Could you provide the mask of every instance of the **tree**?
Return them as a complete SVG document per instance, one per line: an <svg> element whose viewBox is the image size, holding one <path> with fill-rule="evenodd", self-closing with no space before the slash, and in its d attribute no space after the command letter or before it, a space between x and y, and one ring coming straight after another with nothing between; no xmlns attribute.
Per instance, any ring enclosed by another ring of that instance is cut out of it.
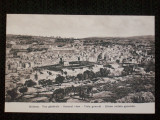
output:
<svg viewBox="0 0 160 120"><path fill-rule="evenodd" d="M155 64L151 61L147 63L144 67L145 71L147 72L154 71L155 73Z"/></svg>
<svg viewBox="0 0 160 120"><path fill-rule="evenodd" d="M83 74L84 80L85 80L89 78L89 72L91 72L87 70L86 71L85 70Z"/></svg>
<svg viewBox="0 0 160 120"><path fill-rule="evenodd" d="M83 74L78 74L77 77L79 80L83 80Z"/></svg>
<svg viewBox="0 0 160 120"><path fill-rule="evenodd" d="M46 85L52 85L52 80L48 79L50 80L46 80Z"/></svg>
<svg viewBox="0 0 160 120"><path fill-rule="evenodd" d="M116 60L116 63L120 63L120 60Z"/></svg>
<svg viewBox="0 0 160 120"><path fill-rule="evenodd" d="M52 75L52 73L50 72L47 73L50 75Z"/></svg>
<svg viewBox="0 0 160 120"><path fill-rule="evenodd" d="M52 85L52 80L48 79L50 80L41 79L43 80L39 80L38 82L40 86L41 84L43 87L48 85Z"/></svg>
<svg viewBox="0 0 160 120"><path fill-rule="evenodd" d="M122 76L125 76L129 73L123 70L122 72Z"/></svg>
<svg viewBox="0 0 160 120"><path fill-rule="evenodd" d="M35 78L37 81L38 77L37 72L35 75Z"/></svg>
<svg viewBox="0 0 160 120"><path fill-rule="evenodd" d="M100 71L101 77L107 77L110 72L110 71L104 68L100 68Z"/></svg>
<svg viewBox="0 0 160 120"><path fill-rule="evenodd" d="M10 90L7 91L7 93L11 98L11 100L15 100L16 99L18 95L17 90L15 87L14 89Z"/></svg>
<svg viewBox="0 0 160 120"><path fill-rule="evenodd" d="M23 87L19 89L19 92L23 94L24 96L24 93L28 91L28 88L27 87Z"/></svg>
<svg viewBox="0 0 160 120"><path fill-rule="evenodd" d="M133 66L128 66L124 67L124 69L122 73L124 74L122 75L125 75L132 74L133 70Z"/></svg>
<svg viewBox="0 0 160 120"><path fill-rule="evenodd" d="M64 74L67 75L67 72L65 70Z"/></svg>
<svg viewBox="0 0 160 120"><path fill-rule="evenodd" d="M95 77L101 77L101 75L100 71L99 71L95 73Z"/></svg>
<svg viewBox="0 0 160 120"><path fill-rule="evenodd" d="M106 71L105 72L107 78L108 74L110 74L110 70L105 69Z"/></svg>
<svg viewBox="0 0 160 120"><path fill-rule="evenodd" d="M89 78L92 79L96 77L94 72L92 71L90 71L89 74Z"/></svg>
<svg viewBox="0 0 160 120"><path fill-rule="evenodd" d="M85 72L84 70L83 76L84 80L88 79L92 79L96 77L96 74L92 71L86 70Z"/></svg>
<svg viewBox="0 0 160 120"><path fill-rule="evenodd" d="M102 54L101 52L98 56L97 60L103 59L102 58Z"/></svg>
<svg viewBox="0 0 160 120"><path fill-rule="evenodd" d="M35 83L34 81L30 79L30 80L25 81L25 84L24 85L28 87L32 87L32 86L36 85L36 81Z"/></svg>
<svg viewBox="0 0 160 120"><path fill-rule="evenodd" d="M56 83L60 85L62 82L63 84L63 82L65 78L66 77L64 77L60 75L58 75L55 80Z"/></svg>

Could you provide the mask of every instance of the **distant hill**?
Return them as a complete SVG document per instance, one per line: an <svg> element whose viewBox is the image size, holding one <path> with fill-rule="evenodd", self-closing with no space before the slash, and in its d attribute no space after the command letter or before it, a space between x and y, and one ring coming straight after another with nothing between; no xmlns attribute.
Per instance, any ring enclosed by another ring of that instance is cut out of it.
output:
<svg viewBox="0 0 160 120"><path fill-rule="evenodd" d="M138 36L124 37L93 37L83 38L83 40L87 42L88 40L88 43L91 43L95 41L99 41L112 43L117 44L135 44L137 43L146 44L144 43L149 44L153 44L155 43L155 39L154 36L150 35L145 35L147 36Z"/></svg>
<svg viewBox="0 0 160 120"><path fill-rule="evenodd" d="M112 43L119 44L127 44L144 43L153 44L155 43L155 39L153 35L148 35L144 36L139 36L123 37L90 37L79 39L80 40L86 41L86 42L90 43L94 43L95 41L99 41ZM12 41L17 41L21 44L30 44L34 43L41 44L57 44L54 42L58 40L57 39L53 37L36 36L24 35L15 35L7 34L7 41L11 40ZM61 38L63 44L67 44L65 42L66 38Z"/></svg>
<svg viewBox="0 0 160 120"><path fill-rule="evenodd" d="M124 37L91 37L83 38L83 40L97 40L101 39L102 40L115 39L141 39L150 40L154 40L154 36L152 35L146 35L144 36L138 36Z"/></svg>
<svg viewBox="0 0 160 120"><path fill-rule="evenodd" d="M18 44L30 44L34 43L41 44L53 44L55 42L55 38L54 37L50 37L38 36L24 35L17 35L7 34L6 36L6 40L9 41L15 41L17 45Z"/></svg>

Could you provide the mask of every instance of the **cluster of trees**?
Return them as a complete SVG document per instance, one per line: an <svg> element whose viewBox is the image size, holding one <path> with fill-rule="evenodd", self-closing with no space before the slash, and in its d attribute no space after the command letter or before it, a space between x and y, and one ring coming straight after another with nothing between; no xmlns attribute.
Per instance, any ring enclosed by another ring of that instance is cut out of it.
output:
<svg viewBox="0 0 160 120"><path fill-rule="evenodd" d="M10 97L10 101L13 101L22 97L23 95L24 97L25 92L27 92L28 91L28 87L32 87L36 85L36 81L35 83L34 81L30 79L30 80L25 81L25 83L20 86L18 86L15 88L11 89L7 91L7 95L11 96ZM22 95L19 94L22 93Z"/></svg>
<svg viewBox="0 0 160 120"><path fill-rule="evenodd" d="M38 51L48 50L48 48L27 48L28 53L29 52L33 52Z"/></svg>
<svg viewBox="0 0 160 120"><path fill-rule="evenodd" d="M60 85L61 84L62 84L65 79L66 78L60 75L58 75L55 80L56 83Z"/></svg>
<svg viewBox="0 0 160 120"><path fill-rule="evenodd" d="M145 65L144 66L146 72L154 71L155 73L155 63L152 61L151 61Z"/></svg>
<svg viewBox="0 0 160 120"><path fill-rule="evenodd" d="M49 85L53 85L53 84L52 80L48 79L50 80L41 79L43 80L39 80L38 83L38 84L43 86L44 87ZM64 82L65 78L64 76L58 75L57 76L55 79L55 83L60 85Z"/></svg>
<svg viewBox="0 0 160 120"><path fill-rule="evenodd" d="M82 80L91 79L99 77L107 77L110 72L110 71L105 68L101 68L99 72L94 73L93 71L89 71L89 70L84 71L84 72L82 75L81 73L76 76L76 77L73 76L69 77L73 79L78 78L78 80ZM43 80L39 80L38 83L43 86L52 85L53 84L52 80L48 80L42 79ZM55 83L60 85L64 82L65 78L64 76L58 75L57 76L55 79ZM29 85L29 87L31 83L32 84L34 85L34 83L30 81L27 82L27 80L25 84ZM67 75L67 71L66 73L64 72L65 75ZM65 77L68 78L68 76Z"/></svg>
<svg viewBox="0 0 160 120"><path fill-rule="evenodd" d="M130 81L128 81L130 85L131 83L132 87L132 90L135 92L142 92L140 91L146 92L150 92L154 94L155 94L155 86L154 88L155 84L155 81L153 77L149 78L145 78L144 80L140 78Z"/></svg>
<svg viewBox="0 0 160 120"><path fill-rule="evenodd" d="M133 66L128 66L124 67L124 70L122 72L122 76L125 76L133 73Z"/></svg>
<svg viewBox="0 0 160 120"><path fill-rule="evenodd" d="M25 81L24 86L31 87L32 87L37 84L36 83L36 82L30 79L30 80Z"/></svg>
<svg viewBox="0 0 160 120"><path fill-rule="evenodd" d="M57 37L55 41L55 42L60 43L64 43L62 44L67 43L73 43L74 42L74 38L65 38Z"/></svg>
<svg viewBox="0 0 160 120"><path fill-rule="evenodd" d="M75 77L78 78L80 80L93 79L93 78L102 77L107 77L110 72L110 71L105 68L100 68L100 71L95 73L92 71L87 70L83 72L85 73L81 74L79 74Z"/></svg>
<svg viewBox="0 0 160 120"><path fill-rule="evenodd" d="M71 76L72 77L69 77L73 79L78 78L78 80L82 80L91 79L99 77L107 77L110 72L110 71L105 68L101 68L100 71L95 73L92 71L87 70L82 73L84 74L81 74L81 73L76 76L77 77ZM38 83L43 86L52 85L53 84L52 80L48 80L42 79L43 80L39 80ZM64 76L58 75L57 76L55 79L55 83L60 85L64 82L65 78ZM34 86L34 83L30 81L27 82L26 80L27 83L24 83L30 86L30 84L33 84ZM67 71L66 73L64 72L65 75L67 75ZM68 76L65 77L68 78Z"/></svg>
<svg viewBox="0 0 160 120"><path fill-rule="evenodd" d="M18 95L17 90L18 89L14 88L12 89L7 91L7 95L11 96L10 97L10 100L13 101L17 98Z"/></svg>
<svg viewBox="0 0 160 120"><path fill-rule="evenodd" d="M28 87L24 86L25 87L21 87L19 90L19 92L23 94L24 96L24 93L28 91Z"/></svg>
<svg viewBox="0 0 160 120"><path fill-rule="evenodd" d="M40 86L41 84L43 87L48 85L52 85L53 84L52 80L48 79L50 80L41 79L43 80L39 80L38 82Z"/></svg>

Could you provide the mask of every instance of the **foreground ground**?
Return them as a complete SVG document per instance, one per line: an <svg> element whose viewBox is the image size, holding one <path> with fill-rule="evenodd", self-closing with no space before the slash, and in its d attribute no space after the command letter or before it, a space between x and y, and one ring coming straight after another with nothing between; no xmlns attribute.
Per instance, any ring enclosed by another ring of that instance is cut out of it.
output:
<svg viewBox="0 0 160 120"><path fill-rule="evenodd" d="M88 102L95 103L102 103L106 102L119 103L136 103L153 102L155 101L154 92L155 92L154 87L155 85L153 73L143 76L133 75L129 75L121 77L112 77L114 78L104 77L98 78L98 80L93 82L94 81L89 80L79 81L72 81L64 83L60 85L40 86L28 87L28 91L23 94L19 94L17 98L13 101L20 102L63 102L78 103L82 102L84 103ZM90 95L84 98L84 99L80 97L78 93L73 93L73 91L72 91L68 94L64 96L60 99L59 100L55 100L55 98L51 96L55 90L60 89L68 88L74 86L75 88L81 86L88 86L88 85L92 86L92 95L90 92ZM6 101L10 102L10 100L9 96L6 96Z"/></svg>

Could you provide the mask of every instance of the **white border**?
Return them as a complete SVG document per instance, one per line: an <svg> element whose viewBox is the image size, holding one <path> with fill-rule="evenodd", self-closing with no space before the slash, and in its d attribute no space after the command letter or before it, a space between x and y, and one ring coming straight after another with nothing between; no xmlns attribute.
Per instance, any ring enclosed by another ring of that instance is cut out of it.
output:
<svg viewBox="0 0 160 120"><path fill-rule="evenodd" d="M5 105L5 112L18 112L35 113L125 113L142 114L155 114L155 103L29 103L11 102L6 102ZM76 106L81 106L79 107L74 107ZM39 106L38 108L36 107ZM95 107L96 106L98 107ZM117 107L118 106L120 107Z"/></svg>

